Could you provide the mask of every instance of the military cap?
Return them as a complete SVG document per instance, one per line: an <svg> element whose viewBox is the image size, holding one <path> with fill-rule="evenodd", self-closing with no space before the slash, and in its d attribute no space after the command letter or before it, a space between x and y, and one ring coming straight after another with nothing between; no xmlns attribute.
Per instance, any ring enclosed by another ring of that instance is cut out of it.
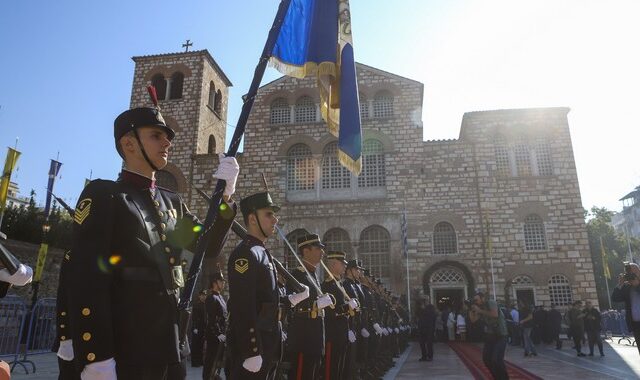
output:
<svg viewBox="0 0 640 380"><path fill-rule="evenodd" d="M261 193L256 193L244 198L240 202L240 206L242 214L246 218L250 214L254 212L259 209L267 208L271 208L274 212L278 212L280 209L280 207L273 203L271 196L268 192L259 192Z"/></svg>
<svg viewBox="0 0 640 380"><path fill-rule="evenodd" d="M351 268L355 268L363 270L366 269L362 266L362 262L359 260L354 259L352 260L347 261L347 269Z"/></svg>
<svg viewBox="0 0 640 380"><path fill-rule="evenodd" d="M120 138L129 132L141 127L145 127L154 126L162 128L167 133L169 141L175 137L175 131L166 125L165 121L160 112L157 108L149 107L139 107L122 112L114 121L114 136L117 148Z"/></svg>
<svg viewBox="0 0 640 380"><path fill-rule="evenodd" d="M307 246L311 246L313 245L317 246L321 248L325 248L325 246L321 241L319 235L315 234L307 234L297 239L297 247L299 252L301 252L301 249Z"/></svg>
<svg viewBox="0 0 640 380"><path fill-rule="evenodd" d="M346 259L346 255L344 252L338 251L330 251L326 254L326 258L329 259L334 259L342 261L346 266L348 263Z"/></svg>

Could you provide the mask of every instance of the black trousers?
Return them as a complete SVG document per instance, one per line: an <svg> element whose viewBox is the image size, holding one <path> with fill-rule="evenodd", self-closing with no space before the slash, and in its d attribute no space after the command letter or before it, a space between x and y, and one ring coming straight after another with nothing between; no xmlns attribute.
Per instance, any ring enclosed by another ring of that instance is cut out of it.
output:
<svg viewBox="0 0 640 380"><path fill-rule="evenodd" d="M588 343L589 347L590 354L593 354L594 349L594 345L598 344L597 345L599 350L599 352L602 356L603 352L603 345L602 340L600 336L600 331L593 331L587 330Z"/></svg>
<svg viewBox="0 0 640 380"><path fill-rule="evenodd" d="M421 358L425 358L432 359L433 357L433 346L434 336L433 332L420 332L420 342L421 354L422 354Z"/></svg>
<svg viewBox="0 0 640 380"><path fill-rule="evenodd" d="M207 345L206 349L204 353L204 364L202 376L204 380L209 380L211 375L212 370L214 366L217 353L219 348L222 349L221 344L216 337L209 337L206 341Z"/></svg>
<svg viewBox="0 0 640 380"><path fill-rule="evenodd" d="M582 341L584 337L584 330L579 330L571 329L571 334L577 353L581 353L582 343Z"/></svg>
<svg viewBox="0 0 640 380"><path fill-rule="evenodd" d="M288 377L289 380L315 380L320 378L320 367L322 358L321 356L304 354L303 352L292 352L289 358L291 366Z"/></svg>
<svg viewBox="0 0 640 380"><path fill-rule="evenodd" d="M59 373L58 380L80 380L80 374L77 369L75 365L73 360L69 361L63 360L58 357L58 361Z"/></svg>
<svg viewBox="0 0 640 380"><path fill-rule="evenodd" d="M633 332L635 339L636 344L639 352L640 354L640 322L631 321L631 329Z"/></svg>
<svg viewBox="0 0 640 380"><path fill-rule="evenodd" d="M327 341L325 347L325 356L323 364L323 380L336 380L347 379L345 369L347 350L348 345L341 342Z"/></svg>
<svg viewBox="0 0 640 380"><path fill-rule="evenodd" d="M193 333L191 339L191 367L198 367L203 365L203 356L204 338L204 334L202 331L198 331L198 333Z"/></svg>
<svg viewBox="0 0 640 380"><path fill-rule="evenodd" d="M167 380L167 376L169 368L168 365L141 367L133 365L130 366L120 365L116 361L116 371L118 380Z"/></svg>

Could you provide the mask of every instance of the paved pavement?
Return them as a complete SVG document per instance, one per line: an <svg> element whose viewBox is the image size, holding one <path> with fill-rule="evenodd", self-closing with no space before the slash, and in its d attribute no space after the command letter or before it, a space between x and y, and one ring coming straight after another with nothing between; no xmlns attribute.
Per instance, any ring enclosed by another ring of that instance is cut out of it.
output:
<svg viewBox="0 0 640 380"><path fill-rule="evenodd" d="M595 379L640 379L640 362L637 347L616 343L605 343L605 357L601 358L596 351L596 356L590 357L578 358L574 351L570 349L570 343L565 340L565 349L557 350L550 346L546 347L542 345L537 346L539 356L524 358L522 349L517 347L509 347L506 354L506 359L545 379L578 379L582 380ZM445 344L439 343L434 346L434 362L419 362L420 350L416 343L412 343L396 362L396 366L387 373L383 380L408 380L429 378L446 379L470 379L471 375L464 365L452 350ZM46 380L57 379L57 362L55 354L49 353L28 357L36 364L36 372L32 374L32 367L27 363L29 374L25 374L23 367L17 366L12 373L12 379L19 380ZM187 380L200 380L202 367L198 368L189 367Z"/></svg>

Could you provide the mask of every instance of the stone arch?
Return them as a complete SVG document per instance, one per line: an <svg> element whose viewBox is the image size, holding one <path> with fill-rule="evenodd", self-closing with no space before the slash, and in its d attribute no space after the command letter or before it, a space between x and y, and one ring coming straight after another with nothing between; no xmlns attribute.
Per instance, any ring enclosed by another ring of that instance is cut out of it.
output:
<svg viewBox="0 0 640 380"><path fill-rule="evenodd" d="M524 223L526 217L531 214L536 214L542 218L543 222L548 221L549 208L542 203L544 202L534 201L528 201L520 204L515 210L516 222L520 223Z"/></svg>
<svg viewBox="0 0 640 380"><path fill-rule="evenodd" d="M309 146L312 152L312 155L322 155L322 147L317 142L317 141L310 136L304 135L296 135L290 137L283 142L278 149L278 157L285 158L290 148L295 145L301 143Z"/></svg>
<svg viewBox="0 0 640 380"><path fill-rule="evenodd" d="M159 65L155 66L146 73L145 72L144 79L146 81L150 81L151 77L159 73L163 75L166 78L170 78L174 72L179 71L184 74L185 78L192 76L192 71L187 65L180 63L173 65Z"/></svg>
<svg viewBox="0 0 640 380"><path fill-rule="evenodd" d="M173 176L176 181L177 187L177 192L181 193L185 193L188 188L186 179L179 168L175 164L171 163L167 163L167 164L162 170L169 173Z"/></svg>
<svg viewBox="0 0 640 380"><path fill-rule="evenodd" d="M380 141L382 144L384 149L384 153L391 153L395 151L395 146L391 138L385 134L379 131L371 130L364 130L362 138L363 143L368 140L374 139Z"/></svg>
<svg viewBox="0 0 640 380"><path fill-rule="evenodd" d="M457 261L449 260L443 260L434 264L429 268L425 272L423 276L423 288L424 294L431 294L431 290L430 281L433 274L442 269L449 267L457 270L463 274L465 278L466 282L466 287L467 295L470 296L474 294L475 286L475 281L472 273L467 267L467 266Z"/></svg>

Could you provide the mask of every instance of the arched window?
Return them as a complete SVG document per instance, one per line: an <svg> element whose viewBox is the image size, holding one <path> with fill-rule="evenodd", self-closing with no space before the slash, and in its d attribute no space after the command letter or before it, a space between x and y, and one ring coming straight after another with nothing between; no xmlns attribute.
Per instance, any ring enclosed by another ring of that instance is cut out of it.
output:
<svg viewBox="0 0 640 380"><path fill-rule="evenodd" d="M340 163L337 156L337 142L332 142L327 145L323 151L322 166L322 189L341 189L350 187L351 176L349 171L344 167Z"/></svg>
<svg viewBox="0 0 640 380"><path fill-rule="evenodd" d="M316 121L316 106L312 98L306 96L302 96L297 100L295 108L295 123L307 123Z"/></svg>
<svg viewBox="0 0 640 380"><path fill-rule="evenodd" d="M311 153L311 149L306 144L296 144L290 148L287 154L287 190L291 191L306 190L312 190L315 186L315 167Z"/></svg>
<svg viewBox="0 0 640 380"><path fill-rule="evenodd" d="M290 106L285 98L279 98L274 100L271 104L270 109L270 124L286 124L290 123Z"/></svg>
<svg viewBox="0 0 640 380"><path fill-rule="evenodd" d="M432 274L430 278L430 285L463 285L467 282L464 274L457 269L449 267L445 267L440 269L439 269Z"/></svg>
<svg viewBox="0 0 640 380"><path fill-rule="evenodd" d="M524 139L520 139L514 146L514 151L517 170L518 176L525 177L531 175L531 167L529 147L527 143Z"/></svg>
<svg viewBox="0 0 640 380"><path fill-rule="evenodd" d="M457 252L457 240L456 233L454 227L450 223L446 222L440 222L434 227L433 240L433 253L437 255L456 254Z"/></svg>
<svg viewBox="0 0 640 380"><path fill-rule="evenodd" d="M185 75L180 72L175 72L171 77L171 84L170 99L178 99L182 98L184 76Z"/></svg>
<svg viewBox="0 0 640 380"><path fill-rule="evenodd" d="M538 251L547 249L546 239L544 225L541 217L535 214L531 214L526 216L524 220L524 229L525 251Z"/></svg>
<svg viewBox="0 0 640 380"><path fill-rule="evenodd" d="M371 139L365 141L363 145L362 156L362 171L358 179L358 187L381 187L386 185L385 162L384 150L381 142L377 140Z"/></svg>
<svg viewBox="0 0 640 380"><path fill-rule="evenodd" d="M361 93L359 95L360 113L360 117L361 119L365 119L369 118L369 104L367 99L365 95Z"/></svg>
<svg viewBox="0 0 640 380"><path fill-rule="evenodd" d="M503 137L498 137L495 141L495 146L494 150L495 154L496 166L497 175L502 176L511 176L511 170L509 154L509 149Z"/></svg>
<svg viewBox="0 0 640 380"><path fill-rule="evenodd" d="M326 251L341 251L345 253L349 256L353 253L352 245L349 236L348 232L340 228L333 228L326 232L322 240L326 247Z"/></svg>
<svg viewBox="0 0 640 380"><path fill-rule="evenodd" d="M393 108L394 100L393 95L388 91L381 91L376 94L374 98L373 111L373 116L376 118L384 118L393 116L394 112Z"/></svg>
<svg viewBox="0 0 640 380"><path fill-rule="evenodd" d="M218 89L215 95L214 106L214 111L219 114L221 114L222 106L222 94L220 89Z"/></svg>
<svg viewBox="0 0 640 380"><path fill-rule="evenodd" d="M528 276L524 275L520 275L516 277L511 281L512 286L513 285L533 285L533 280Z"/></svg>
<svg viewBox="0 0 640 380"><path fill-rule="evenodd" d="M214 135L210 135L208 141L207 153L210 154L215 154L216 152L216 142L215 137Z"/></svg>
<svg viewBox="0 0 640 380"><path fill-rule="evenodd" d="M297 229L289 233L286 237L287 240L293 249L297 252L297 240L302 237L310 233L305 229ZM284 261L288 268L295 268L299 266L299 264L288 247L284 247L285 251L284 252Z"/></svg>
<svg viewBox="0 0 640 380"><path fill-rule="evenodd" d="M164 75L160 74L156 74L152 77L151 81L151 85L155 87L158 99L159 100L165 100L167 84Z"/></svg>
<svg viewBox="0 0 640 380"><path fill-rule="evenodd" d="M177 181L174 176L169 172L164 170L156 171L155 176L157 186L176 192L178 191L178 185Z"/></svg>
<svg viewBox="0 0 640 380"><path fill-rule="evenodd" d="M549 280L548 284L551 303L557 306L562 306L569 305L573 302L572 291L570 284L567 278L563 275L553 275Z"/></svg>
<svg viewBox="0 0 640 380"><path fill-rule="evenodd" d="M369 269L372 275L376 277L389 280L390 274L390 236L387 230L379 226L372 226L365 229L360 235L359 248L359 253L358 257L363 261L364 267Z"/></svg>
<svg viewBox="0 0 640 380"><path fill-rule="evenodd" d="M543 176L549 176L553 175L553 164L551 154L551 150L549 144L545 141L539 141L535 144L536 162L538 175Z"/></svg>
<svg viewBox="0 0 640 380"><path fill-rule="evenodd" d="M215 90L215 86L213 81L211 81L210 84L208 95L208 106L212 109L214 109L215 99L215 94L216 94Z"/></svg>

